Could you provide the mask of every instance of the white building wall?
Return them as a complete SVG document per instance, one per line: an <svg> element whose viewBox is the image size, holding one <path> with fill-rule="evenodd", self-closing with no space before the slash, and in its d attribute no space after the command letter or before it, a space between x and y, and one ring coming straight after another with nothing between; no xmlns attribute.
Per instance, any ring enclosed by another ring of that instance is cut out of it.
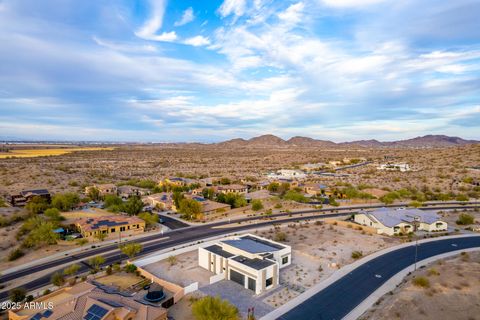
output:
<svg viewBox="0 0 480 320"><path fill-rule="evenodd" d="M198 260L199 266L207 270L209 270L209 265L208 254L209 252L203 248L199 248L198 253Z"/></svg>

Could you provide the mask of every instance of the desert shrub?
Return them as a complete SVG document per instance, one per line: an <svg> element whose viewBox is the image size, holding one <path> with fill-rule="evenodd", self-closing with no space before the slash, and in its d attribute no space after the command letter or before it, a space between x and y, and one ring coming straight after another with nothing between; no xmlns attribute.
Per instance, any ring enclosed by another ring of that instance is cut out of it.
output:
<svg viewBox="0 0 480 320"><path fill-rule="evenodd" d="M13 261L20 258L20 257L24 256L24 252L20 249L19 248L11 250L8 256L8 261Z"/></svg>
<svg viewBox="0 0 480 320"><path fill-rule="evenodd" d="M127 264L124 268L125 271L129 273L133 273L137 271L137 267L133 264Z"/></svg>
<svg viewBox="0 0 480 320"><path fill-rule="evenodd" d="M61 286L65 283L65 279L62 273L57 272L53 274L51 278L51 283L56 286Z"/></svg>
<svg viewBox="0 0 480 320"><path fill-rule="evenodd" d="M423 277L415 277L412 281L415 286L426 288L430 287L430 282L427 278Z"/></svg>
<svg viewBox="0 0 480 320"><path fill-rule="evenodd" d="M256 199L252 201L252 210L257 211L258 211L264 208L262 201L258 199Z"/></svg>
<svg viewBox="0 0 480 320"><path fill-rule="evenodd" d="M9 297L12 302L22 302L26 297L26 295L27 291L23 288L19 287L21 288L15 288L9 291Z"/></svg>
<svg viewBox="0 0 480 320"><path fill-rule="evenodd" d="M283 242L287 241L287 236L285 232L277 232L274 237L275 242L276 241L281 241Z"/></svg>
<svg viewBox="0 0 480 320"><path fill-rule="evenodd" d="M459 216L459 217L456 222L456 224L461 225L469 225L474 223L474 216L470 214L466 213L461 213Z"/></svg>
<svg viewBox="0 0 480 320"><path fill-rule="evenodd" d="M354 251L351 253L351 257L354 259L358 259L362 257L363 255L364 254L360 251Z"/></svg>

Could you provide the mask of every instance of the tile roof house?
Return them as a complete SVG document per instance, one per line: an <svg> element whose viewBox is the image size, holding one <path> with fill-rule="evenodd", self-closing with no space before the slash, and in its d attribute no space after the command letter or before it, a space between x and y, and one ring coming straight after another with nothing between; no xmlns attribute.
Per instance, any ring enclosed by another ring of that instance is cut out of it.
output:
<svg viewBox="0 0 480 320"><path fill-rule="evenodd" d="M206 215L216 213L223 212L231 209L231 206L228 204L218 202L210 200L207 199L202 196L196 195L185 194L185 197L188 198L195 200L201 204L202 206L202 213Z"/></svg>
<svg viewBox="0 0 480 320"><path fill-rule="evenodd" d="M149 189L134 186L128 185L118 186L117 191L119 196L124 199L128 199L130 197L135 196L139 197L143 196L148 195L151 193Z"/></svg>
<svg viewBox="0 0 480 320"><path fill-rule="evenodd" d="M260 294L274 287L279 284L279 270L291 264L291 247L283 244L253 235L249 234L220 241L213 245L208 246L204 248L199 248L199 266L200 266L218 275L224 275L224 279L227 279L236 282L242 286L255 292L255 294Z"/></svg>
<svg viewBox="0 0 480 320"><path fill-rule="evenodd" d="M440 216L436 212L419 210L420 209L402 208L395 209L391 208L381 208L373 211L367 211L357 214L355 214L354 221L359 224L373 227L377 229L377 233L390 235L413 232L419 230L431 232L434 231L443 231L447 230L447 223L441 220Z"/></svg>
<svg viewBox="0 0 480 320"><path fill-rule="evenodd" d="M216 187L216 191L219 193L225 193L223 194L230 193L241 193L243 194L248 192L248 187L244 185L236 184L232 184L228 185L221 185Z"/></svg>
<svg viewBox="0 0 480 320"><path fill-rule="evenodd" d="M106 216L91 218L78 218L74 223L77 228L84 238L93 238L97 236L101 233L106 235L107 237L124 236L130 236L144 232L145 228L145 221L139 218L134 216L113 215L111 216Z"/></svg>
<svg viewBox="0 0 480 320"><path fill-rule="evenodd" d="M69 320L141 320L167 320L167 310L161 307L146 304L132 298L123 296L118 294L110 294L90 283L86 282L82 282L71 287L61 289L41 297L34 301L37 305L52 303L53 308L40 310L36 309L29 309L13 310L9 311L9 319L16 320L24 320L28 319L41 320L52 320L56 319Z"/></svg>
<svg viewBox="0 0 480 320"><path fill-rule="evenodd" d="M151 195L145 196L142 199L143 202L153 207L160 208L158 209L165 210L171 210L176 211L177 209L175 205L175 203L173 199L173 193L169 192L163 192L159 193L156 193Z"/></svg>
<svg viewBox="0 0 480 320"><path fill-rule="evenodd" d="M98 189L99 193L101 196L110 195L118 195L118 189L116 185L111 183L109 184L94 184L93 186L89 186L85 187L85 193L87 194L89 193L91 189L95 188Z"/></svg>

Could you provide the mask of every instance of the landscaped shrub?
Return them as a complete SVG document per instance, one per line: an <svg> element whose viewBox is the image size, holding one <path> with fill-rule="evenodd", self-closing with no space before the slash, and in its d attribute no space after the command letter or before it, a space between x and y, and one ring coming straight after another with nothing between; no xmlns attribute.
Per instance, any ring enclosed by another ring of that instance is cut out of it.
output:
<svg viewBox="0 0 480 320"><path fill-rule="evenodd" d="M358 259L362 257L363 255L364 254L360 251L353 251L351 255L352 258L354 259Z"/></svg>
<svg viewBox="0 0 480 320"><path fill-rule="evenodd" d="M459 216L459 217L456 222L456 224L461 225L469 225L474 223L474 216L470 214L466 213L461 213Z"/></svg>

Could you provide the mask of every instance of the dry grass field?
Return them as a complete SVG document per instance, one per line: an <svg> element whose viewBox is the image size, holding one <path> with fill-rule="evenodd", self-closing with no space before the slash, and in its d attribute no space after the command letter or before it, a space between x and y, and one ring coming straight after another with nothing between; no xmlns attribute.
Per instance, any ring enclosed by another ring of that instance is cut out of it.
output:
<svg viewBox="0 0 480 320"><path fill-rule="evenodd" d="M0 152L0 159L13 158L31 158L35 157L56 156L62 155L74 152L85 151L97 151L112 150L115 148L109 147L80 147L78 148L49 148L41 149L43 148L29 149L15 149L11 151L7 152Z"/></svg>

